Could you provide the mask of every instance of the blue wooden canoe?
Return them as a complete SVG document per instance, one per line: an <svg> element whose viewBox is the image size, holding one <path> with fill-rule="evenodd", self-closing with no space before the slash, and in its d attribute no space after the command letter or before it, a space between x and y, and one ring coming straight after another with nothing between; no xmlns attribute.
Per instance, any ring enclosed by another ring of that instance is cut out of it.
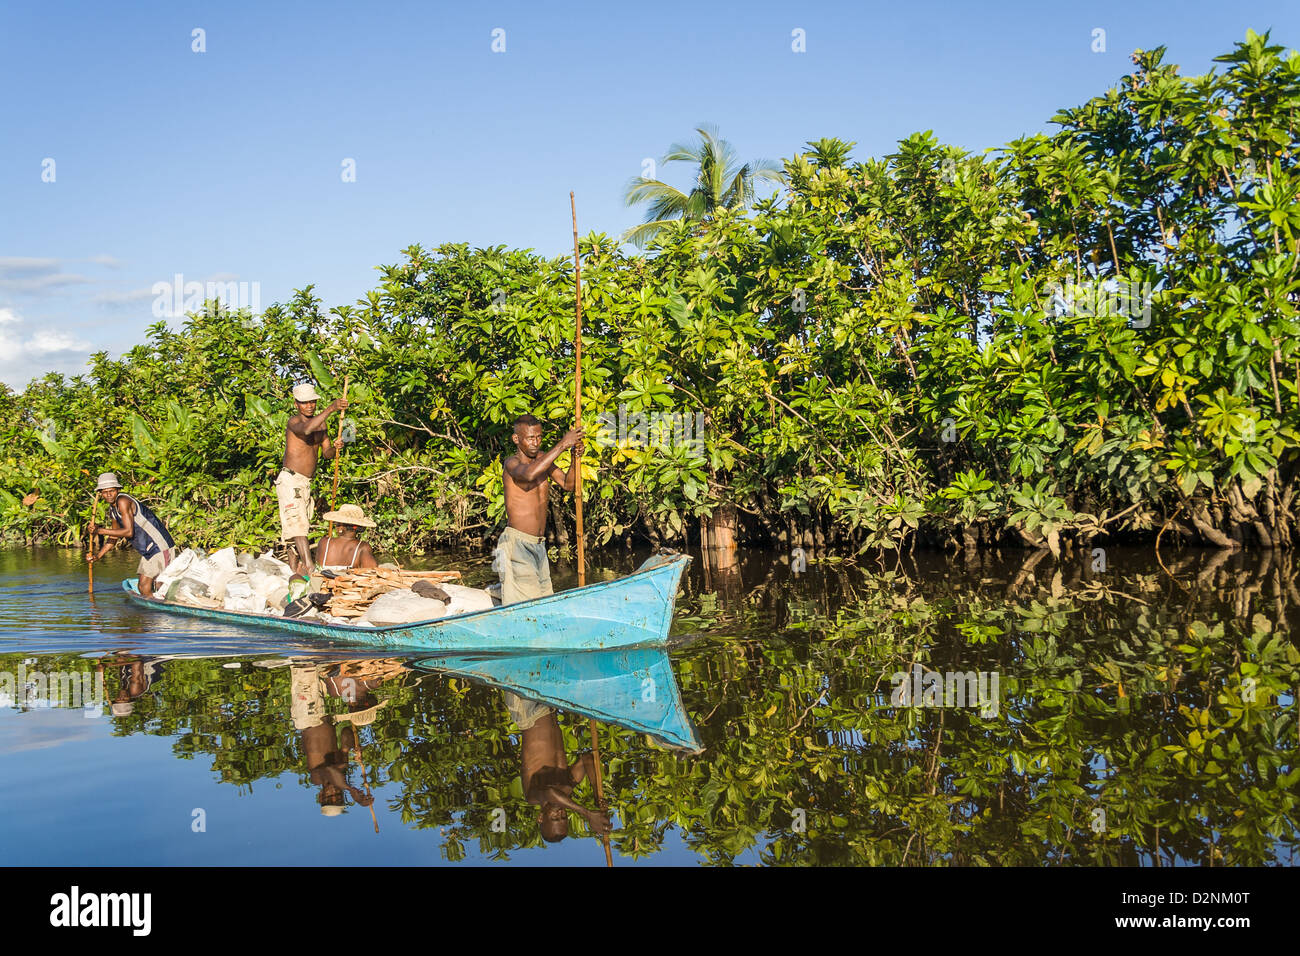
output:
<svg viewBox="0 0 1300 956"><path fill-rule="evenodd" d="M699 753L702 749L683 704L667 652L663 648L644 647L576 653L508 655L448 655L416 661L415 668L459 675L573 713L648 734L668 746Z"/></svg>
<svg viewBox="0 0 1300 956"><path fill-rule="evenodd" d="M416 649L446 652L555 652L660 645L666 644L681 576L691 558L685 554L655 555L629 576L518 603L426 622L380 627L336 625L271 616L195 607L146 599L139 594L136 578L122 582L128 600L140 607L243 627L255 627L299 636L395 649Z"/></svg>

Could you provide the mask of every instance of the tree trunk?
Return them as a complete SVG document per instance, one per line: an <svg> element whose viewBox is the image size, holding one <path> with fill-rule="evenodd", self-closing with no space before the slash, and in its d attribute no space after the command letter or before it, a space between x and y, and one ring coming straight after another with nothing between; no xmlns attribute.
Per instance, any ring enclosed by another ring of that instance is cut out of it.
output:
<svg viewBox="0 0 1300 956"><path fill-rule="evenodd" d="M1219 547L1235 550L1240 548L1239 543L1226 535L1215 526L1206 506L1203 502L1197 502L1191 512L1191 520L1197 531L1207 540Z"/></svg>
<svg viewBox="0 0 1300 956"><path fill-rule="evenodd" d="M737 546L735 537L737 516L735 508L727 503L713 511L708 523L708 530L710 553L709 557L716 568L722 569L734 566L737 562Z"/></svg>

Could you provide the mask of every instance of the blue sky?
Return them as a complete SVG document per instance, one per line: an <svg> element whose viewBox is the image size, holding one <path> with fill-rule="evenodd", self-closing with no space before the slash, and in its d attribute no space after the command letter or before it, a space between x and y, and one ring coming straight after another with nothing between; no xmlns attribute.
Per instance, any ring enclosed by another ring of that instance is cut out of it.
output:
<svg viewBox="0 0 1300 956"><path fill-rule="evenodd" d="M1300 43L1300 4L1270 0L1076 3L800 2L606 4L602 3L70 3L6 0L0 17L0 380L17 388L49 370L77 373L91 350L118 354L139 342L155 318L155 282L237 282L264 307L313 282L327 306L352 303L376 284L375 265L395 262L408 244L509 245L558 256L572 250L568 192L577 192L580 230L619 234L641 218L620 199L627 181L701 123L714 123L744 158L784 159L823 135L857 141L856 156L881 155L908 133L932 128L941 140L978 151L1048 127L1051 114L1104 91L1129 69L1131 50L1165 44L1185 75L1203 72L1251 27L1290 47ZM687 170L668 165L659 176L685 187ZM806 52L792 51L793 30L804 30ZM1105 53L1091 50L1096 28L1105 30ZM355 161L355 182L343 182L343 162ZM492 51L495 29L504 30L504 52ZM203 29L205 52L194 52L194 29Z"/></svg>

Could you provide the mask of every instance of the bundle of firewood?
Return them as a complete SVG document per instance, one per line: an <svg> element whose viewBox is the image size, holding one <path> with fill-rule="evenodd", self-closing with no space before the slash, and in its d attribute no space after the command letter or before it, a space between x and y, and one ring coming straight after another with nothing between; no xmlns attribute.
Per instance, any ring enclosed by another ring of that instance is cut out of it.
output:
<svg viewBox="0 0 1300 956"><path fill-rule="evenodd" d="M413 571L386 569L354 569L337 573L333 579L326 578L324 588L332 595L328 605L328 613L336 617L349 618L361 617L376 597L393 590L408 589L418 582L423 581L435 584L460 581L461 575L460 571Z"/></svg>

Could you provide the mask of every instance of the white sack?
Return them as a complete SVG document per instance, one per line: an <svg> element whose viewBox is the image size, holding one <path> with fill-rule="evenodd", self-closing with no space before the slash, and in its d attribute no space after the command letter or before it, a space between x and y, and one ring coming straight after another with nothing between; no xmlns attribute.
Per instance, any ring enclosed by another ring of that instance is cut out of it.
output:
<svg viewBox="0 0 1300 956"><path fill-rule="evenodd" d="M390 591L376 598L359 622L379 626L420 622L444 617L447 613L447 606L440 601L419 596L409 589Z"/></svg>
<svg viewBox="0 0 1300 956"><path fill-rule="evenodd" d="M263 605L268 605L277 609L288 594L288 579L266 573L259 570L255 570L249 574L250 585L253 591L260 599Z"/></svg>
<svg viewBox="0 0 1300 956"><path fill-rule="evenodd" d="M267 551L253 562L249 570L271 574L287 579L291 573L290 566L275 558L271 551Z"/></svg>
<svg viewBox="0 0 1300 956"><path fill-rule="evenodd" d="M168 584L184 576L195 562L202 560L201 555L193 549L185 549L171 561L158 577L155 582L155 590L165 590Z"/></svg>
<svg viewBox="0 0 1300 956"><path fill-rule="evenodd" d="M490 609L495 606L489 593L484 590L452 584L440 584L439 586L452 599L446 608L446 616L452 616L482 610Z"/></svg>
<svg viewBox="0 0 1300 956"><path fill-rule="evenodd" d="M265 607L265 601L254 592L247 574L240 572L230 579L226 586L222 605L225 610L249 613L259 612Z"/></svg>

